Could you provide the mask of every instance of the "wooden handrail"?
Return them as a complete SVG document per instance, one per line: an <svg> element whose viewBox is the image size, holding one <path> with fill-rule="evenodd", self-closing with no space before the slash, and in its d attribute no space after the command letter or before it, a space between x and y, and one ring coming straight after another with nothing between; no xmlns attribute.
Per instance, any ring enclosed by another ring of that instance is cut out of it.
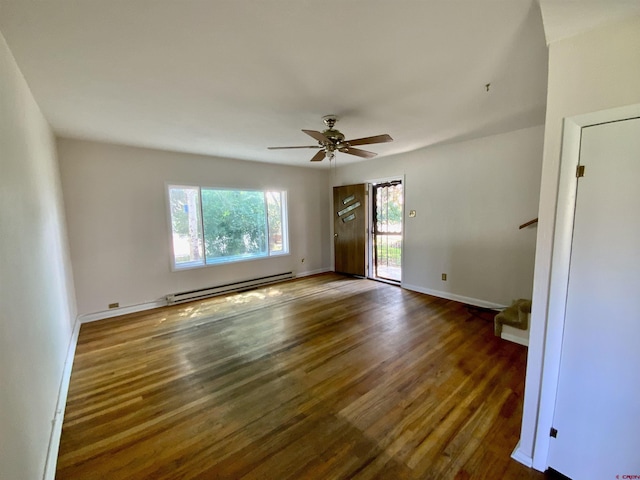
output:
<svg viewBox="0 0 640 480"><path fill-rule="evenodd" d="M519 229L522 229L526 227L536 223L538 222L538 218L535 218L519 226Z"/></svg>

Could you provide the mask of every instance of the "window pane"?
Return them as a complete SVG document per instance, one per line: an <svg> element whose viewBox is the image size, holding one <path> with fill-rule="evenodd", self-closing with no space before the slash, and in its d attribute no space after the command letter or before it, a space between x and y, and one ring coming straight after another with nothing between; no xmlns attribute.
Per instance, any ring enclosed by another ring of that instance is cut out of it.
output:
<svg viewBox="0 0 640 480"><path fill-rule="evenodd" d="M264 196L263 192L255 191L221 190L202 188L202 194L205 253L207 263L215 263L221 259L241 258L267 255L266 232L266 214Z"/></svg>
<svg viewBox="0 0 640 480"><path fill-rule="evenodd" d="M187 187L169 186L174 262L176 267L192 265L203 265L202 244L202 236L200 216L199 191L198 187Z"/></svg>
<svg viewBox="0 0 640 480"><path fill-rule="evenodd" d="M286 253L288 249L283 226L286 222L284 214L284 208L285 204L284 200L285 192L266 192L268 208L269 232L269 250L271 254Z"/></svg>
<svg viewBox="0 0 640 480"><path fill-rule="evenodd" d="M383 232L402 233L402 184L394 184L392 185L385 185L377 186L375 190L376 198L376 232Z"/></svg>

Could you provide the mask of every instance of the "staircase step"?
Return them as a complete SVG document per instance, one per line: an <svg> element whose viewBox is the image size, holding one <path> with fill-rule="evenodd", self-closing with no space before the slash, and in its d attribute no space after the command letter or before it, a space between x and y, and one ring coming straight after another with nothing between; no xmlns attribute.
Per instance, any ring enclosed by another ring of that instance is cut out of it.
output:
<svg viewBox="0 0 640 480"><path fill-rule="evenodd" d="M495 316L494 323L494 331L496 336L500 336L502 332L502 325L508 325L518 329L525 330L528 328L529 315L531 311L531 300L525 299L518 299L513 302L511 306L502 311Z"/></svg>

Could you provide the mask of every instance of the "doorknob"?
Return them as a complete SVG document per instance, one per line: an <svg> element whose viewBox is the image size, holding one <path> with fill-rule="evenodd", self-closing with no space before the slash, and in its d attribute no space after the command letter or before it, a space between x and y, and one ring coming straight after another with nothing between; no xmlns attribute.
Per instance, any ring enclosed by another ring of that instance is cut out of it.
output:
<svg viewBox="0 0 640 480"><path fill-rule="evenodd" d="M338 237L338 234L336 233L334 233L334 237Z"/></svg>

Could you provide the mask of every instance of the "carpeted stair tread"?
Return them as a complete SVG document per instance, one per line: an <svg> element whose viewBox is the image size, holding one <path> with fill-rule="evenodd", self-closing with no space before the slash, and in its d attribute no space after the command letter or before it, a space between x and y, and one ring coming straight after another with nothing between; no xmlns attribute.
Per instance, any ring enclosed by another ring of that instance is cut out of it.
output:
<svg viewBox="0 0 640 480"><path fill-rule="evenodd" d="M518 329L525 330L528 328L528 321L531 310L531 300L525 299L518 299L513 302L511 306L502 311L495 316L494 323L494 331L496 336L501 336L503 325L508 325Z"/></svg>

